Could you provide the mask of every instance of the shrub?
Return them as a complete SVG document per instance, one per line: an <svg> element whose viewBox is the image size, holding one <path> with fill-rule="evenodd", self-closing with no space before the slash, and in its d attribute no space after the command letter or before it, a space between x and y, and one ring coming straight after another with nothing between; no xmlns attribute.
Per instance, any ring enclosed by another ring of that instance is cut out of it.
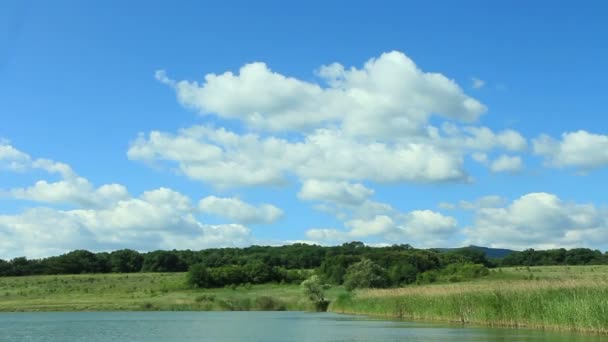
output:
<svg viewBox="0 0 608 342"><path fill-rule="evenodd" d="M313 276L301 283L306 294L315 307L316 310L320 312L327 311L328 306L330 302L325 297L324 292L331 286L322 283L317 275L313 275Z"/></svg>
<svg viewBox="0 0 608 342"><path fill-rule="evenodd" d="M255 303L254 307L258 310L265 311L282 311L287 310L285 306L281 301L277 300L272 297L268 296L263 296L256 298Z"/></svg>
<svg viewBox="0 0 608 342"><path fill-rule="evenodd" d="M187 282L189 286L199 288L206 288L211 286L211 277L209 271L205 265L201 264L195 264L189 268L187 275Z"/></svg>

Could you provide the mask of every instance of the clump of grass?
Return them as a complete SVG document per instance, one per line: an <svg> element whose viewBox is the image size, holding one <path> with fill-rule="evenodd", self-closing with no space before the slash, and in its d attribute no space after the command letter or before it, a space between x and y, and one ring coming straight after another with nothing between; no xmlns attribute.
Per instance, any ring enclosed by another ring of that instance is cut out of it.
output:
<svg viewBox="0 0 608 342"><path fill-rule="evenodd" d="M195 302L198 303L207 302L211 302L215 301L215 296L213 295L200 295L195 298Z"/></svg>
<svg viewBox="0 0 608 342"><path fill-rule="evenodd" d="M146 302L141 304L141 309L145 311L148 311L155 310L155 308L154 304L149 302Z"/></svg>
<svg viewBox="0 0 608 342"><path fill-rule="evenodd" d="M250 298L227 298L229 299L217 301L221 310L228 311L249 311L252 307Z"/></svg>
<svg viewBox="0 0 608 342"><path fill-rule="evenodd" d="M255 299L254 308L261 311L286 311L286 306L281 301L269 296L262 296Z"/></svg>

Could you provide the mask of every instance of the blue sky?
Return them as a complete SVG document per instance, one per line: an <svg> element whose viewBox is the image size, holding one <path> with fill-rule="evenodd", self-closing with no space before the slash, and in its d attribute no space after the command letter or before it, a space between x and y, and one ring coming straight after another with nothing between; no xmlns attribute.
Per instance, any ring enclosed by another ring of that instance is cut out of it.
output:
<svg viewBox="0 0 608 342"><path fill-rule="evenodd" d="M279 1L155 2L6 1L0 4L0 258L47 256L78 248L100 251L127 247L143 250L288 243L296 241L331 244L357 240L372 244L408 243L420 247L479 245L515 248L589 247L608 249L608 209L603 187L608 175L608 125L604 102L608 72L607 27L604 22L608 8L603 2L504 2L468 1L438 4L399 1L331 3L311 1L288 5Z"/></svg>

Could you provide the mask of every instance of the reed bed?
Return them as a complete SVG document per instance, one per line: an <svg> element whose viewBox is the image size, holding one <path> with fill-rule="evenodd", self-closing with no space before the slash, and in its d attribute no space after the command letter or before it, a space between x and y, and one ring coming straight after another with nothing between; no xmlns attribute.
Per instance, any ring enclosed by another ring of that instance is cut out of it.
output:
<svg viewBox="0 0 608 342"><path fill-rule="evenodd" d="M583 278L576 279L555 279L496 281L413 287L395 289L373 290L366 290L340 296L330 307L331 312L372 315L400 319L416 319L446 321L493 326L523 327L608 334L608 281L600 278Z"/></svg>

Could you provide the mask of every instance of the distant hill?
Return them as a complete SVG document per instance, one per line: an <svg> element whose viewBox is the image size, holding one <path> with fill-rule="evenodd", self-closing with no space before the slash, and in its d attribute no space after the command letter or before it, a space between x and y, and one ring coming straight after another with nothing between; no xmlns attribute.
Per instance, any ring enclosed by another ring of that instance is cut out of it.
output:
<svg viewBox="0 0 608 342"><path fill-rule="evenodd" d="M478 246L470 245L470 246L458 248L438 248L436 249L442 252L446 252L463 248L469 248L478 250L483 251L487 258L502 258L516 251L508 249L493 248Z"/></svg>

